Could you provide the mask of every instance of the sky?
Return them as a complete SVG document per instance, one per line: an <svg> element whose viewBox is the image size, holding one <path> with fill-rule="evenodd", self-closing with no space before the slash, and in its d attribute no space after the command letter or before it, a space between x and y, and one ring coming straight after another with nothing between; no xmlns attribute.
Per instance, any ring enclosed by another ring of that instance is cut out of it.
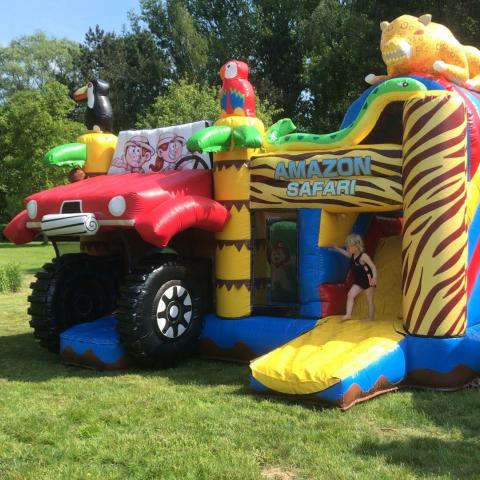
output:
<svg viewBox="0 0 480 480"><path fill-rule="evenodd" d="M89 27L93 27L97 24L106 31L114 31L120 34L123 25L129 26L127 13L131 10L139 14L139 0L0 0L0 46L6 46L13 39L25 35L29 35L39 30L43 31L49 36L60 38L66 38L81 43Z"/></svg>

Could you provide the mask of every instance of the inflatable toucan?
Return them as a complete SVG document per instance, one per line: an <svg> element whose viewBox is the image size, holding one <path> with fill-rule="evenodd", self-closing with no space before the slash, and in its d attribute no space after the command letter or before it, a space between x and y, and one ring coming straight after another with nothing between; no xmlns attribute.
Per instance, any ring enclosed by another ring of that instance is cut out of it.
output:
<svg viewBox="0 0 480 480"><path fill-rule="evenodd" d="M98 79L89 81L87 85L77 89L72 93L72 97L76 102L87 101L87 107L85 115L85 124L88 130L93 131L112 132L113 126L113 116L112 107L108 96L109 92L109 85L106 81Z"/></svg>
<svg viewBox="0 0 480 480"><path fill-rule="evenodd" d="M89 176L107 173L117 141L117 137L111 133L113 128L113 113L111 104L108 96L109 92L109 83L99 79L89 81L86 86L77 89L70 94L74 101L78 102L87 101L87 107L85 115L85 124L88 130L77 139L77 143L64 144L56 147L47 152L44 157L44 162L50 165L73 167L69 176L71 181L77 181Z"/></svg>

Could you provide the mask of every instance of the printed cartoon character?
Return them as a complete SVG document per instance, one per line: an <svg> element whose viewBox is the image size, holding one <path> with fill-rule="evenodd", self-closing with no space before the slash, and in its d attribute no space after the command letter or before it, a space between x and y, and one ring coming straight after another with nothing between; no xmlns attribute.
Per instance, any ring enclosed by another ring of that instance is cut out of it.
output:
<svg viewBox="0 0 480 480"><path fill-rule="evenodd" d="M157 157L154 165L150 165L150 169L156 172L159 171L163 171L174 170L177 163L182 157L183 151L186 141L184 137L172 132L167 132L160 135L157 145Z"/></svg>
<svg viewBox="0 0 480 480"><path fill-rule="evenodd" d="M421 72L433 75L442 75L448 80L475 90L480 90L480 52L477 48L460 44L449 29L443 25L432 22L430 13L417 17L407 15L402 15L390 23L385 21L381 22L380 26L382 33L380 46L383 59L387 67L387 75L368 74L365 80L372 85L393 76L411 74L417 72Z"/></svg>
<svg viewBox="0 0 480 480"><path fill-rule="evenodd" d="M290 253L289 249L286 243L280 240L272 242L272 248L270 256L271 264L271 278L273 287L272 294L272 299L276 301L294 301L296 297L295 259Z"/></svg>
<svg viewBox="0 0 480 480"><path fill-rule="evenodd" d="M124 152L121 158L115 158L112 164L117 167L125 169L126 172L139 173L145 173L143 166L146 163L151 159L154 153L154 149L149 143L147 137L139 135L135 135L126 142L124 148Z"/></svg>

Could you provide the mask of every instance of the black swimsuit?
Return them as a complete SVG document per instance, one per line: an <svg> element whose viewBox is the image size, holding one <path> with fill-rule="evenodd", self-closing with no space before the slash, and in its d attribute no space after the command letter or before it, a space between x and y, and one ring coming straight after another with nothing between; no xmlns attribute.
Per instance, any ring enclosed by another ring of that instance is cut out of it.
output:
<svg viewBox="0 0 480 480"><path fill-rule="evenodd" d="M371 287L369 279L373 277L373 273L369 265L365 264L363 266L360 262L360 259L363 254L362 252L356 259L353 254L350 259L350 264L354 277L354 284L355 284L366 290Z"/></svg>

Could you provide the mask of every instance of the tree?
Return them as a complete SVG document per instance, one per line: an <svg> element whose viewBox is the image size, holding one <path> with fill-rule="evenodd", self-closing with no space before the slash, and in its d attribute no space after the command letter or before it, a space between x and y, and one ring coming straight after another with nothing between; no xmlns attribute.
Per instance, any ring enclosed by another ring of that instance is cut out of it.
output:
<svg viewBox="0 0 480 480"><path fill-rule="evenodd" d="M480 2L477 0L458 0L454 2L434 0L405 0L401 2L390 0L383 0L379 1L371 0L350 0L346 3L351 5L353 13L360 12L368 17L374 24L374 33L379 34L379 22L385 20L390 21L405 13L416 16L428 13L432 14L432 21L446 25L454 34L461 43L471 45L480 46Z"/></svg>
<svg viewBox="0 0 480 480"><path fill-rule="evenodd" d="M86 129L83 125L68 119L74 107L74 102L68 97L68 88L55 81L50 81L35 89L22 90L11 95L4 105L0 106L0 167L2 174L3 189L7 191L6 204L0 212L0 221L6 221L21 210L24 197L37 191L65 182L66 176L63 170L42 164L42 157L50 149L57 145L75 141L76 137Z"/></svg>
<svg viewBox="0 0 480 480"><path fill-rule="evenodd" d="M56 80L70 87L78 82L79 72L77 67L80 51L77 43L64 39L48 38L42 31L30 36L24 36L12 41L7 47L0 48L0 103L5 101L8 96L20 90L43 87L47 81Z"/></svg>
<svg viewBox="0 0 480 480"><path fill-rule="evenodd" d="M186 8L185 5L178 1L168 2L168 14L171 20L170 39L171 37L171 54L175 61L176 74L174 78L182 78L199 81L203 80L208 64L208 47L206 38L198 32L194 20Z"/></svg>
<svg viewBox="0 0 480 480"><path fill-rule="evenodd" d="M248 0L234 0L226 2L222 0L141 0L141 14L139 18L155 38L157 46L171 58L171 78L175 81L183 79L199 83L216 84L217 74L222 64L232 58L248 61L255 56L255 45L257 41L257 29L256 12L252 7L252 2Z"/></svg>
<svg viewBox="0 0 480 480"><path fill-rule="evenodd" d="M155 128L186 123L199 120L213 120L219 117L220 111L219 103L216 98L218 90L213 87L201 86L195 83L191 84L184 80L178 82L172 83L164 95L157 97L149 110L140 116L136 126L139 128Z"/></svg>
<svg viewBox="0 0 480 480"><path fill-rule="evenodd" d="M220 116L220 108L218 98L218 87L211 87L194 83L189 83L184 80L181 80L172 84L164 95L157 98L149 111L144 115L140 117L137 123L137 128L155 128L181 124L201 120L209 120L214 121ZM257 97L257 115L265 124L267 128L271 125L273 117L277 116L281 112L267 100L262 102Z"/></svg>
<svg viewBox="0 0 480 480"><path fill-rule="evenodd" d="M305 89L305 60L309 54L307 41L308 33L304 31L305 23L310 20L318 0L303 0L295 2L288 0L279 0L275 2L268 0L257 0L253 2L259 25L255 34L256 38L255 51L256 58L253 64L253 80L261 95L275 104L282 106L286 115L298 122L301 118L302 100L302 95Z"/></svg>
<svg viewBox="0 0 480 480"><path fill-rule="evenodd" d="M114 129L119 130L132 128L135 123L138 114L143 114L151 105L154 99L165 90L169 82L170 61L163 52L157 48L152 34L147 30L141 28L139 24L133 21L132 26L133 30L119 36L114 33L106 33L98 27L87 32L85 42L81 47L82 60L81 67L84 82L91 78L102 78L110 83L110 97L114 113Z"/></svg>
<svg viewBox="0 0 480 480"><path fill-rule="evenodd" d="M231 59L243 60L250 65L251 81L257 89L261 98L269 100L271 104L281 105L286 115L296 118L303 89L303 69L306 52L303 45L302 26L311 16L318 0L279 0L275 2L268 0L233 0L226 2L222 0L141 0L141 18L155 37L159 48L165 49L172 59L172 77L176 79L186 78L214 85L217 81L217 74L222 64ZM185 61L185 57L198 59L192 68ZM182 42L174 41L181 36Z"/></svg>
<svg viewBox="0 0 480 480"><path fill-rule="evenodd" d="M170 76L171 80L187 79L194 82L203 82L208 73L209 49L207 38L199 31L197 23L182 1L167 1L143 0L141 4L142 12L140 16L136 18L137 25L143 22L155 38L157 47L164 51L171 60L170 69Z"/></svg>
<svg viewBox="0 0 480 480"><path fill-rule="evenodd" d="M309 20L303 26L304 47L307 53L304 60L303 75L305 86L298 115L300 124L307 130L325 133L337 129L348 107L368 86L364 80L365 75L373 71L383 71L379 48L380 36L376 31L378 27L367 15L356 11L346 2L339 2L335 0L321 0L313 11Z"/></svg>

